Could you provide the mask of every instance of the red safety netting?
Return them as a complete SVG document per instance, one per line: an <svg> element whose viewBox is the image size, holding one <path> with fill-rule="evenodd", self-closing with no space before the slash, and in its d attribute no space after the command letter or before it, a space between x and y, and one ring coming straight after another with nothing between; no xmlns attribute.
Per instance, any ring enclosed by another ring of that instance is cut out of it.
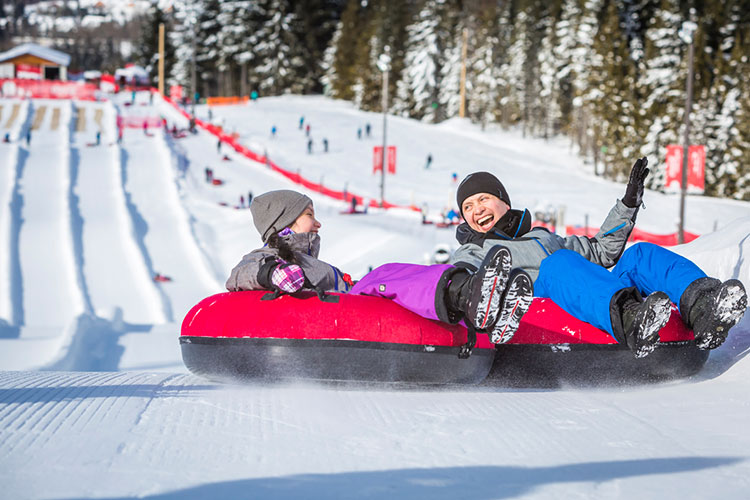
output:
<svg viewBox="0 0 750 500"><path fill-rule="evenodd" d="M118 128L157 128L163 126L164 121L161 117L147 116L127 116L117 115L117 124Z"/></svg>
<svg viewBox="0 0 750 500"><path fill-rule="evenodd" d="M663 246L673 246L678 244L679 237L678 233L664 234L659 234L651 233L635 228L634 228L628 241L635 242L648 242ZM599 231L599 227L566 226L566 231L567 235L571 235L588 236L593 237ZM685 244L699 237L699 235L685 231Z"/></svg>

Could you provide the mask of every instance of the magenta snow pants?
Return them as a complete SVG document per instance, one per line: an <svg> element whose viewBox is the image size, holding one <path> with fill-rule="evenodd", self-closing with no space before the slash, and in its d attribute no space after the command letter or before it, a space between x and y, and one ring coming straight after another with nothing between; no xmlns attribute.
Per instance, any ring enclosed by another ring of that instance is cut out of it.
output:
<svg viewBox="0 0 750 500"><path fill-rule="evenodd" d="M424 265L393 263L388 263L375 269L363 277L348 293L353 294L358 294L382 297L392 300L401 306L425 318L444 321L449 321L446 316L443 291L449 280L446 272L455 268L450 265Z"/></svg>

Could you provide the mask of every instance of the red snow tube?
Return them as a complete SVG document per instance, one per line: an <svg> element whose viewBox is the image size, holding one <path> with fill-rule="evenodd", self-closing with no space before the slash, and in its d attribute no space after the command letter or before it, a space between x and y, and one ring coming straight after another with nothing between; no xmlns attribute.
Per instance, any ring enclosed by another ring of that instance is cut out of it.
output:
<svg viewBox="0 0 750 500"><path fill-rule="evenodd" d="M660 333L662 347L678 347L691 354L687 359L667 353L671 349L658 349L645 359L635 360L630 352L619 345L606 333L567 314L549 299L535 299L511 342L495 348L481 332L470 357L462 360L457 354L467 338L466 328L423 318L386 299L371 296L330 294L337 302L323 302L313 293L305 292L262 301L267 291L245 291L219 294L206 298L193 307L183 320L180 342L184 363L192 373L219 380L278 379L304 379L448 384L452 383L475 384L486 379L491 373L522 369L512 368L516 361L528 358L523 365L537 367L547 354L554 353L555 360L541 363L553 372L562 370L555 363L571 360L570 352L584 352L604 360L610 369L614 355L641 371L650 373L657 367L669 366L670 373L681 375L698 371L707 356L693 347L692 333L684 327L675 308L669 323ZM680 358L677 371L669 360Z"/></svg>

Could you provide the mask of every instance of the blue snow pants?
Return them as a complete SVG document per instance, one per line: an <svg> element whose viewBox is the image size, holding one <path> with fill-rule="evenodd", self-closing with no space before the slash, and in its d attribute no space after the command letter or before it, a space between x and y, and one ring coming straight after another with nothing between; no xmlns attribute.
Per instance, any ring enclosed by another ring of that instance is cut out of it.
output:
<svg viewBox="0 0 750 500"><path fill-rule="evenodd" d="M610 271L599 265L589 261L579 254L569 250L558 250L542 261L539 276L534 285L535 296L549 298L570 314L607 332L614 337L610 309L611 300L617 291L634 286L644 297L655 291L661 291L667 294L673 303L679 305L680 298L687 287L694 281L707 276L699 267L686 258L659 246L648 243L638 243L627 249L622 255L619 261Z"/></svg>

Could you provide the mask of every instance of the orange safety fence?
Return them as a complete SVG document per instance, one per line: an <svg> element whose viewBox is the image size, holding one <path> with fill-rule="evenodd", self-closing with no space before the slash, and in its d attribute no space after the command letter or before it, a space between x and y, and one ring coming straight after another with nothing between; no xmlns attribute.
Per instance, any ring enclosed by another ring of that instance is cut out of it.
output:
<svg viewBox="0 0 750 500"><path fill-rule="evenodd" d="M238 142L236 135L227 134L220 127L195 118L195 124L215 136L222 142L233 148L237 152L250 159L265 164L269 168L297 184L301 185L310 190L331 198L349 202L354 198L359 206L368 198L348 192L334 190L318 183L313 182L298 173L284 169L268 158L249 149ZM384 200L381 208L402 208L420 212L420 208L414 205L408 206L394 204ZM179 107L168 97L164 95L163 99L170 104L187 119L191 119L191 115ZM381 204L371 198L368 206L374 208L380 208Z"/></svg>
<svg viewBox="0 0 750 500"><path fill-rule="evenodd" d="M678 244L679 238L678 233L664 234L660 234L650 233L634 227L628 241L633 242L648 242L663 246L673 246ZM596 227L566 226L566 234L571 235L588 236L592 237L597 234L600 228ZM699 235L685 231L685 243L695 240Z"/></svg>
<svg viewBox="0 0 750 500"><path fill-rule="evenodd" d="M211 105L227 105L244 103L248 102L249 98L248 96L233 96L229 97L206 97L206 104Z"/></svg>

